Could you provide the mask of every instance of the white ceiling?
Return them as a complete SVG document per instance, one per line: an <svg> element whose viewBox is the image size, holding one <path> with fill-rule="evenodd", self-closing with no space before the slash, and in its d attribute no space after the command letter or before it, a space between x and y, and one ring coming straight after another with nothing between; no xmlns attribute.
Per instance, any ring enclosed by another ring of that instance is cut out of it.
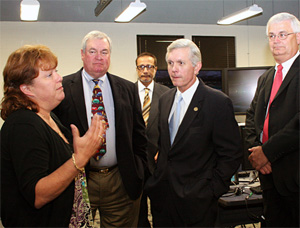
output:
<svg viewBox="0 0 300 228"><path fill-rule="evenodd" d="M285 11L293 14L299 18L300 16L300 0L211 0L140 0L147 5L146 11L132 21L136 23L169 23L192 24L216 24L219 19L227 15L251 5L254 3L263 8L263 14L259 16L235 24L238 25L266 25L267 21L273 14ZM114 20L133 0L113 0L97 18L93 10L97 7L98 0L39 0L40 4L40 9L38 21L71 22L114 22ZM0 0L0 17L1 21L20 21L19 13L21 0Z"/></svg>

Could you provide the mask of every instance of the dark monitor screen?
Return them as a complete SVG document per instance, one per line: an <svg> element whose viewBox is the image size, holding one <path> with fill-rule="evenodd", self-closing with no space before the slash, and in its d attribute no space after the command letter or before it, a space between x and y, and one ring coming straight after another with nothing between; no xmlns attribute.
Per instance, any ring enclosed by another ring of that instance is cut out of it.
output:
<svg viewBox="0 0 300 228"><path fill-rule="evenodd" d="M170 78L167 70L157 70L155 77L155 79L154 79L156 82L166 86L170 88L173 88L174 87Z"/></svg>
<svg viewBox="0 0 300 228"><path fill-rule="evenodd" d="M222 82L223 69L201 69L198 74L197 77L202 79L203 81L206 85L219 90L222 91L223 91Z"/></svg>
<svg viewBox="0 0 300 228"><path fill-rule="evenodd" d="M197 77L202 79L205 84L213 88L223 91L222 86L222 81L223 69L201 69L198 74ZM157 70L155 78L155 81L159 83L169 87L170 88L174 87L170 78L167 70Z"/></svg>
<svg viewBox="0 0 300 228"><path fill-rule="evenodd" d="M224 84L225 93L229 96L233 103L235 114L245 114L250 105L255 93L257 85L257 81L260 76L266 71L272 67L248 67L246 68L228 68L224 70L225 80L224 79L225 85Z"/></svg>

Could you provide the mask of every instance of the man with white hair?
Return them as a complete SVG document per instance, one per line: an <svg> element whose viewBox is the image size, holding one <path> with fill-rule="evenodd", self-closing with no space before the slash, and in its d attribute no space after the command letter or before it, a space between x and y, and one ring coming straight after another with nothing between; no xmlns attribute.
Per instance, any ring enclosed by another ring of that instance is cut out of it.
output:
<svg viewBox="0 0 300 228"><path fill-rule="evenodd" d="M105 147L101 147L96 157L91 158L86 168L87 172L88 188L88 192L93 216L95 216L97 210L99 210L101 227L137 227L140 204L140 200L143 187L145 169L147 168L147 159L146 150L147 140L145 134L145 126L141 111L139 98L135 95L135 84L108 72L110 64L111 50L111 40L105 33L98 31L91 31L82 40L81 58L83 62L83 67L77 72L63 78L63 85L65 94L65 98L55 110L55 112L65 126L70 128L70 124L75 124L78 128L81 136L88 130L93 116L95 112L103 116L107 124L106 135L99 136L99 140L103 140Z"/></svg>
<svg viewBox="0 0 300 228"><path fill-rule="evenodd" d="M166 58L169 75L175 87L163 94L159 102L159 127L160 131L159 150L156 169L146 183L146 188L152 202L153 223L154 227L214 227L217 215L218 198L228 191L231 178L238 168L241 161L240 138L238 127L235 119L231 100L223 93L207 86L196 76L202 66L200 49L189 39L179 39L170 44L167 50Z"/></svg>
<svg viewBox="0 0 300 228"><path fill-rule="evenodd" d="M264 213L267 227L299 227L299 73L300 75L299 66L300 22L295 16L288 13L278 13L269 19L266 30L269 41L269 46L274 58L276 65L261 76L258 81L256 92L250 107L247 112L246 123L246 141L249 147L250 154L249 159L253 167L260 172L260 180L263 191Z"/></svg>

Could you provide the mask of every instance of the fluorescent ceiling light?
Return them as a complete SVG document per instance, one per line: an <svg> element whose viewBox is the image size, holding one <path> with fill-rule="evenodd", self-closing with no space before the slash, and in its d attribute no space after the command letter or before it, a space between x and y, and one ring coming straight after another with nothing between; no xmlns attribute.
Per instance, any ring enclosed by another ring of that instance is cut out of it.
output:
<svg viewBox="0 0 300 228"><path fill-rule="evenodd" d="M20 16L21 20L26 21L35 21L37 20L40 6L40 3L36 0L22 0L20 6Z"/></svg>
<svg viewBox="0 0 300 228"><path fill-rule="evenodd" d="M257 5L255 4L254 4L251 6L246 8L229 15L223 18L217 22L217 24L222 25L227 25L232 24L237 22L254 16L262 13L263 11L263 9Z"/></svg>
<svg viewBox="0 0 300 228"><path fill-rule="evenodd" d="M139 1L141 0L135 0L135 2L130 3L130 4L115 20L115 22L128 22L130 21L143 11L145 8L146 10L146 4L142 2Z"/></svg>

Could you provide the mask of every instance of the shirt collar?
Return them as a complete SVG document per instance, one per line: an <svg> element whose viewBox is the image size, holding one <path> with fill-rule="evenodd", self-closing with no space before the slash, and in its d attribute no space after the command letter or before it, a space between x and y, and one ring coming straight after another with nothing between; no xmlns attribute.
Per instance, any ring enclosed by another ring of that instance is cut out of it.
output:
<svg viewBox="0 0 300 228"><path fill-rule="evenodd" d="M183 99L185 103L189 104L199 84L199 81L197 77L193 85L188 89L182 93L178 90L178 89L177 87L176 99L178 99L179 95L182 94Z"/></svg>
<svg viewBox="0 0 300 228"><path fill-rule="evenodd" d="M93 77L88 74L85 70L86 69L83 69L82 74L86 81L88 82L92 82L94 79ZM103 75L102 77L98 78L98 79L104 83L107 79L107 74Z"/></svg>
<svg viewBox="0 0 300 228"><path fill-rule="evenodd" d="M284 71L287 72L288 72L290 68L294 62L297 57L298 57L300 53L298 50L297 53L291 58L285 62L284 62L281 64L283 68ZM277 70L278 65L281 65L277 63L276 62L276 67L275 69Z"/></svg>
<svg viewBox="0 0 300 228"><path fill-rule="evenodd" d="M140 93L141 91L145 90L146 86L143 85L140 81L139 79L138 82L138 88ZM147 87L150 91L153 91L154 85L153 79L151 82Z"/></svg>

